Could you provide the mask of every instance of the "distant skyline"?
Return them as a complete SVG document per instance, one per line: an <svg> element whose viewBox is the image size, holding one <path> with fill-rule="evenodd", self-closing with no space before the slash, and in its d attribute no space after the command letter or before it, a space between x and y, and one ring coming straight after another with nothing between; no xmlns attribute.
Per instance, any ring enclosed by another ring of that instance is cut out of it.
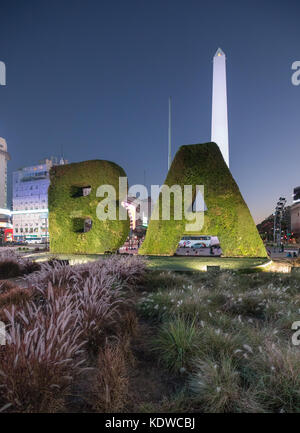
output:
<svg viewBox="0 0 300 433"><path fill-rule="evenodd" d="M9 189L11 185L12 172L20 167L33 165L43 158L53 155L60 156L62 147L65 158L72 162L94 159L106 159L116 162L124 168L131 184L143 183L146 170L146 184L162 184L167 174L168 152L168 97L172 96L172 157L181 145L210 141L211 124L212 76L212 59L218 47L226 52L230 169L256 222L271 214L280 196L285 196L290 204L294 187L300 185L299 163L300 159L300 87L291 84L292 63L300 59L300 28L299 23L300 5L297 0L231 1L215 1L211 3L197 0L119 0L102 1L82 0L40 1L0 0L0 60L6 63L6 86L0 86L0 136L6 139L11 159L8 165Z"/></svg>

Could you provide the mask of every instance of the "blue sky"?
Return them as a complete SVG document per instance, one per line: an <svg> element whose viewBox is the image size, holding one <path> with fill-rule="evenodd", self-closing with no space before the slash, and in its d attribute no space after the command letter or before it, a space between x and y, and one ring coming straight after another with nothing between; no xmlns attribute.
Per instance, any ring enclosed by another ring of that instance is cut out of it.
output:
<svg viewBox="0 0 300 433"><path fill-rule="evenodd" d="M297 0L229 1L160 0L84 1L72 0L6 1L0 0L0 59L7 64L7 86L0 88L0 135L6 138L12 159L9 165L9 180L13 170L25 165L32 165L48 155L60 155L62 148L66 158L72 162L90 159L106 159L114 161L124 168L131 184L143 183L145 170L147 185L163 183L167 172L168 96L173 96L173 155L180 145L210 141L212 74L212 57L219 46L225 51L227 60L230 160L231 170L256 221L270 214L279 196L286 196L290 202L293 187L300 185L300 88L291 84L291 64L300 58L300 28L299 24L300 4Z"/></svg>

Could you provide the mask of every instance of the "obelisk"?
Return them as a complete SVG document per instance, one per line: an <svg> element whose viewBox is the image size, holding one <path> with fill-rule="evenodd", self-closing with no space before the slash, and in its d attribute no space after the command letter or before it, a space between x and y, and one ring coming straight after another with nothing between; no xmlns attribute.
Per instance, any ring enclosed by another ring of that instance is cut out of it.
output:
<svg viewBox="0 0 300 433"><path fill-rule="evenodd" d="M229 168L229 156L228 133L228 125L227 102L226 68L226 56L219 47L213 59L213 79L212 102L212 113L211 136L211 141L217 143L222 153L224 160Z"/></svg>

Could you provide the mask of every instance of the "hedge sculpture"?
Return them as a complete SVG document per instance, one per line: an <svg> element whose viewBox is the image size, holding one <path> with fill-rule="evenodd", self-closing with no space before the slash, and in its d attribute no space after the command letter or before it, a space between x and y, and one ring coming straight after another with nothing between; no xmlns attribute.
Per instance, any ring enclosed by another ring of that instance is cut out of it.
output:
<svg viewBox="0 0 300 433"><path fill-rule="evenodd" d="M190 233L185 230L187 222L185 218L178 220L174 220L174 195L170 195L171 209L171 217L170 221L161 219L161 193L153 214L159 212L159 220L151 219L145 240L139 251L140 254L149 255L173 255L177 249L178 243L183 235L195 235L200 234L218 236L224 257L264 257L268 256L248 208L224 160L217 144L213 143L205 143L203 144L187 145L180 147L173 161L165 182L167 186L180 185L183 189L183 185L204 185L204 198L207 209L204 214L204 225L200 231Z"/></svg>
<svg viewBox="0 0 300 433"><path fill-rule="evenodd" d="M96 253L114 252L123 245L129 233L129 219L119 220L119 208L120 204L118 200L119 190L119 177L125 177L126 175L123 169L115 163L102 160L93 160L84 162L55 166L50 169L50 185L48 193L50 248L51 253L85 253L89 254ZM99 220L96 213L97 207L103 198L96 197L97 189L102 185L111 185L115 188L117 195L116 207L117 215L117 220Z"/></svg>

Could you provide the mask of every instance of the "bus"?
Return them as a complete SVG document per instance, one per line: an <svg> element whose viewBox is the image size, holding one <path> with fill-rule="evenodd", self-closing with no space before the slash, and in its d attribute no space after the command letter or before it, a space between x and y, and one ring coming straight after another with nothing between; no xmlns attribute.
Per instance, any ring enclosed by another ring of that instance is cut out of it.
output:
<svg viewBox="0 0 300 433"><path fill-rule="evenodd" d="M7 242L13 242L13 229L7 228L4 231L4 241Z"/></svg>
<svg viewBox="0 0 300 433"><path fill-rule="evenodd" d="M178 246L181 247L185 247L192 248L196 244L200 244L203 248L206 247L210 247L215 245L219 245L219 241L217 236L197 235L199 236L183 236L180 241Z"/></svg>

